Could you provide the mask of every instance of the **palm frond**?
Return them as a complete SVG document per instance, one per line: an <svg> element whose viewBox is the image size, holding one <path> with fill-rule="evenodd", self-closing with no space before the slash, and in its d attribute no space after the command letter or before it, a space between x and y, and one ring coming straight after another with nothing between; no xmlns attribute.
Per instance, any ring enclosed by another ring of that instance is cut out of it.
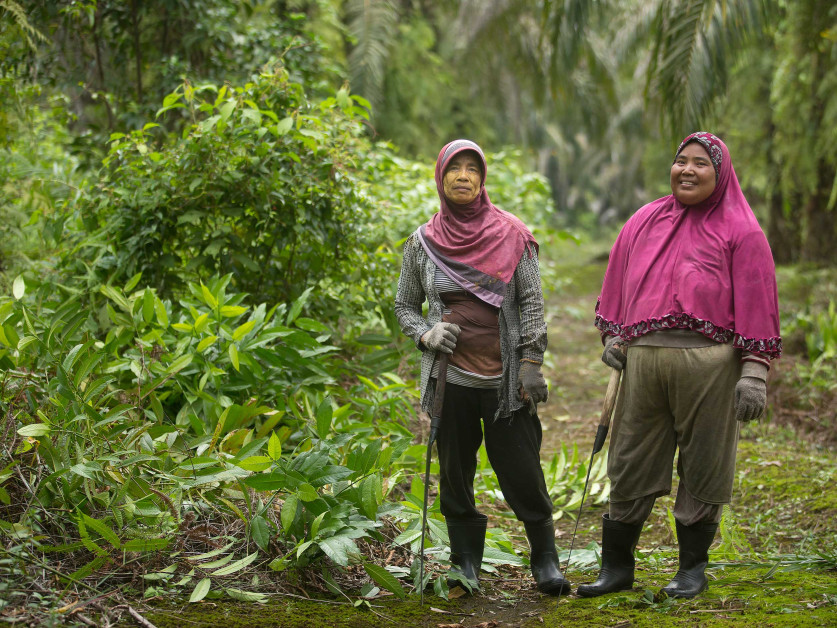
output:
<svg viewBox="0 0 837 628"><path fill-rule="evenodd" d="M14 0L0 0L0 8L9 13L23 34L29 46L32 50L36 50L36 44L35 39L45 43L48 39L30 23L24 9L19 3Z"/></svg>
<svg viewBox="0 0 837 628"><path fill-rule="evenodd" d="M708 116L717 100L726 90L729 73L743 44L754 34L760 32L763 24L764 4L762 0L672 0L659 2L653 24L654 37L651 58L646 77L646 98L658 98L663 106L665 121L675 135L698 128Z"/></svg>
<svg viewBox="0 0 837 628"><path fill-rule="evenodd" d="M349 55L350 81L353 90L368 99L374 105L381 101L386 65L392 41L397 34L398 10L394 3L389 0L351 0L347 7L348 29L355 42L354 46Z"/></svg>

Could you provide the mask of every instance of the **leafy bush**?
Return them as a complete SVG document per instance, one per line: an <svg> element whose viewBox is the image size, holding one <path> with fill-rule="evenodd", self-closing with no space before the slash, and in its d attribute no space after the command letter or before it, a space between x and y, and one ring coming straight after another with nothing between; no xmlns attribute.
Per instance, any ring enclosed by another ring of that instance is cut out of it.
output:
<svg viewBox="0 0 837 628"><path fill-rule="evenodd" d="M138 276L122 289L102 287L108 321L99 329L94 313L79 308L77 296L42 304L39 312L25 303L23 280L15 282L15 298L0 301L3 410L14 426L0 476L0 529L17 540L17 558L45 562L49 553L71 553L75 570L61 573L65 581L77 584L109 562L125 563L133 552L157 552L176 542L193 552L215 540L192 531L214 511L246 524L247 537L239 536L228 548L227 558L249 538L274 561L271 566L278 571L326 555L339 566L361 557L354 540L377 534L381 517L393 509L382 504L399 477L396 469L413 435L402 426L411 409L400 395L406 386L395 378L388 390L367 380L381 397L377 403L335 385L344 364L333 358L327 326L301 316L307 294L289 306L247 306L243 294L228 294L229 276L189 287L191 297L178 303L160 299L152 289L134 289ZM234 567L189 562L192 556L174 560L165 580L195 568L208 577L232 576L261 555L250 552ZM366 410L378 407L377 417Z"/></svg>
<svg viewBox="0 0 837 628"><path fill-rule="evenodd" d="M317 105L307 101L302 86L291 82L281 66L240 88L184 84L166 98L157 118L174 109L187 109L193 122L178 139L161 138L155 122L129 134L114 134L101 178L75 209L87 235L67 261L78 274L103 283L121 283L138 272L163 295L175 294L189 281L199 281L216 274L232 273L234 287L262 299L293 300L309 285L324 277L341 277L361 262L359 241L368 210L359 197L350 170L356 155L356 138L366 113L345 90Z"/></svg>

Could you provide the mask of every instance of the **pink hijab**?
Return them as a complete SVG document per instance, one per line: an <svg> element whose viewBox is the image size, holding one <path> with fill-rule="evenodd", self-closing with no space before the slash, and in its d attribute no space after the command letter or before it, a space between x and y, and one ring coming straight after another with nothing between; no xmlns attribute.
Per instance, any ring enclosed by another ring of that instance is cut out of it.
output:
<svg viewBox="0 0 837 628"><path fill-rule="evenodd" d="M613 246L596 311L595 325L604 333L629 340L653 331L672 329L691 329L721 343L731 342L736 347L774 359L782 353L774 262L766 239L740 187L726 145L715 135L699 131L686 137L678 148L676 155L690 142L698 142L707 150L716 172L716 186L709 198L697 205L684 206L671 195L659 199L639 209L626 223Z"/></svg>
<svg viewBox="0 0 837 628"><path fill-rule="evenodd" d="M440 200L440 210L418 230L419 241L432 261L457 284L483 301L496 307L501 307L509 283L524 252L530 244L537 252L537 244L529 230L519 218L496 207L491 203L485 188L486 162L482 149L473 141L461 139L449 143L442 148L436 162L435 179ZM443 179L445 168L452 158L463 151L474 151L482 161L482 181L479 195L469 205L458 205L451 202L444 196Z"/></svg>

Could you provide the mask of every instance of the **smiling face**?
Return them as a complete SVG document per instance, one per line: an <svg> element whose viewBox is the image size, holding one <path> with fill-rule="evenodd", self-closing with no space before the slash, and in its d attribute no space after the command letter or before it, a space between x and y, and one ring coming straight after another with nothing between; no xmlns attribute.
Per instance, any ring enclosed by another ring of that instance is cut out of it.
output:
<svg viewBox="0 0 837 628"><path fill-rule="evenodd" d="M670 180L672 192L676 199L685 205L695 205L707 199L715 189L716 181L716 174L708 153L699 142L690 142L679 153L671 167Z"/></svg>
<svg viewBox="0 0 837 628"><path fill-rule="evenodd" d="M478 155L471 151L463 151L452 158L447 165L443 177L443 190L446 198L456 204L461 205L466 205L475 199L480 193L482 178L482 166Z"/></svg>

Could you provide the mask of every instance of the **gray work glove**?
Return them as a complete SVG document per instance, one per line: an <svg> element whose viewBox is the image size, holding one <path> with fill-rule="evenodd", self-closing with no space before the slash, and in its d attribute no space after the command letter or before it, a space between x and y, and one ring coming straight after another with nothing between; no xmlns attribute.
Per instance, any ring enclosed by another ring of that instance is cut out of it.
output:
<svg viewBox="0 0 837 628"><path fill-rule="evenodd" d="M612 368L622 371L627 362L627 356L620 347L626 344L621 337L609 335L605 341L605 347L601 358L603 362Z"/></svg>
<svg viewBox="0 0 837 628"><path fill-rule="evenodd" d="M767 391L766 384L767 367L761 364L753 362L744 362L742 369L742 375L735 386L735 404L736 420L743 422L749 422L761 416L765 408Z"/></svg>
<svg viewBox="0 0 837 628"><path fill-rule="evenodd" d="M526 361L521 361L517 380L519 397L524 402L530 402L530 414L531 412L532 404L546 402L548 398L548 390L547 385L541 370L541 365Z"/></svg>
<svg viewBox="0 0 837 628"><path fill-rule="evenodd" d="M455 324L446 322L438 322L421 337L421 341L429 350L452 354L456 346L458 336L461 330L459 326Z"/></svg>

